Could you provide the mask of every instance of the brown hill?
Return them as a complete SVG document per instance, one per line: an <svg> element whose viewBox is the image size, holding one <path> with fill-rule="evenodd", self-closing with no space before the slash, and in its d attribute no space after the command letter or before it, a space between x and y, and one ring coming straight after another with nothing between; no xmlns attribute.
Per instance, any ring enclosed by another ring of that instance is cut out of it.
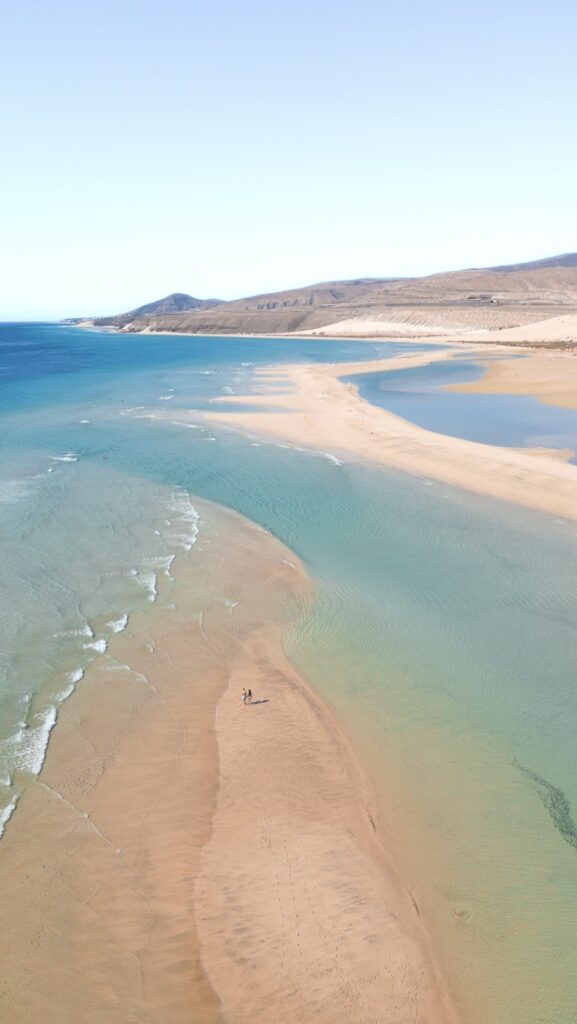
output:
<svg viewBox="0 0 577 1024"><path fill-rule="evenodd" d="M203 310L217 306L221 300L214 299L202 300L186 294L177 292L160 299L151 302L128 312L107 317L98 318L95 322L102 326L123 326L141 317L152 315L163 316L172 315L192 310Z"/></svg>
<svg viewBox="0 0 577 1024"><path fill-rule="evenodd" d="M577 267L577 253L567 253L561 255L539 260L509 265L505 265L489 268L501 272L507 272L520 270L539 269L551 267Z"/></svg>
<svg viewBox="0 0 577 1024"><path fill-rule="evenodd" d="M368 333L375 336L408 336L462 332L477 329L502 330L577 311L577 254L567 254L527 265L448 272L417 278L362 279L321 283L306 287L219 303L209 300L185 311L165 313L157 309L143 312L144 307L130 314L93 321L98 326L112 326L125 331L173 332L203 334L286 334L296 332L324 333L340 324L354 336L359 336L366 321L372 326Z"/></svg>

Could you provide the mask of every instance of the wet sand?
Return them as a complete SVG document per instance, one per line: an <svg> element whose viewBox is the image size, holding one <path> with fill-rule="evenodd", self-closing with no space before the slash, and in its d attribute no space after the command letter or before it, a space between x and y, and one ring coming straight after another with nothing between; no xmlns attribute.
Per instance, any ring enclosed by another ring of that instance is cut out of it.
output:
<svg viewBox="0 0 577 1024"><path fill-rule="evenodd" d="M155 607L130 619L127 631L111 639L109 654L98 658L61 711L39 780L28 786L0 844L3 885L0 926L5 937L0 994L4 1024L136 1024L215 1024L220 1021L395 1021L399 1024L436 1024L454 1017L434 968L418 915L390 866L370 818L371 795L337 723L286 662L281 646L282 628L308 599L311 585L293 555L263 530L213 507L192 554L174 564L175 583L165 595L176 607ZM243 707L238 691L249 683L259 703Z"/></svg>
<svg viewBox="0 0 577 1024"><path fill-rule="evenodd" d="M502 360L488 364L486 372L481 380L465 384L449 385L446 389L461 392L524 395L532 396L548 404L577 410L577 351L537 351L525 350L523 359Z"/></svg>
<svg viewBox="0 0 577 1024"><path fill-rule="evenodd" d="M250 403L263 410L251 413L235 411L235 403L247 400L241 395L222 397L214 401L214 413L193 413L195 421L205 419L261 436L271 436L293 444L369 460L555 515L577 519L577 470L564 462L567 452L497 447L428 431L371 404L360 397L355 386L340 379L348 375L418 366L453 357L457 352L484 358L489 354L502 354L508 350L500 346L474 345L452 347L448 351L424 353L362 363L276 366L257 371L262 393L250 396ZM271 385L287 388L285 394L266 394ZM562 379L565 368L560 355L558 381ZM573 357L569 354L564 357L573 366Z"/></svg>

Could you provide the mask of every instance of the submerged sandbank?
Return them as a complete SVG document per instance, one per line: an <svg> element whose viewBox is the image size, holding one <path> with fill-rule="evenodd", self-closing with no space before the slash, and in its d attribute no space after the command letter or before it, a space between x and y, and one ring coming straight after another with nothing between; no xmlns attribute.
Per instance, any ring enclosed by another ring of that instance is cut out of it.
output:
<svg viewBox="0 0 577 1024"><path fill-rule="evenodd" d="M169 599L132 616L127 629L111 638L108 653L95 661L61 710L40 778L25 789L0 845L5 878L0 925L11 938L4 955L3 1020L9 1024L32 1018L49 1024L116 1023L145 1019L214 1024L218 1021L372 1021L386 1016L405 1023L452 1021L452 1011L438 981L417 915L390 867L370 819L371 796L347 743L326 708L312 695L282 655L282 628L308 600L310 585L295 556L263 530L221 509L201 503L202 529L192 554L175 560ZM243 708L238 691L249 683L260 703Z"/></svg>

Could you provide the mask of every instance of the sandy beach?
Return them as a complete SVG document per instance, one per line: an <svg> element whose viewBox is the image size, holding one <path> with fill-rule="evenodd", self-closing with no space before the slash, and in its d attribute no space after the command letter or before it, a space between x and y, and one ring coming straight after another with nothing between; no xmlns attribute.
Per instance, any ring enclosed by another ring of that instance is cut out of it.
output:
<svg viewBox="0 0 577 1024"><path fill-rule="evenodd" d="M568 453L544 449L514 449L483 444L427 431L361 399L355 387L340 378L354 374L421 366L462 353L482 359L488 356L508 354L511 350L497 345L476 346L469 342L440 352L433 351L362 363L276 366L258 371L262 392L250 396L251 404L260 406L257 412L235 412L235 402L247 400L242 396L224 396L214 402L215 412L190 414L196 419L204 418L258 435L269 435L300 446L306 446L369 460L545 512L573 519L577 518L577 473L574 466L565 463ZM499 389L505 392L513 379L516 393L536 394L548 401L569 404L576 362L571 352L532 352L529 359L507 361L492 365L488 379L461 390L491 390L495 379L505 381ZM285 387L287 393L268 395L266 390L272 385Z"/></svg>
<svg viewBox="0 0 577 1024"><path fill-rule="evenodd" d="M577 356L574 351L566 352L555 350L547 352L526 350L523 359L506 359L487 364L487 371L481 380L461 385L449 385L447 389L460 392L525 395L530 395L548 404L573 409L577 409Z"/></svg>
<svg viewBox="0 0 577 1024"><path fill-rule="evenodd" d="M282 627L310 595L310 583L294 556L262 529L214 508L219 530L203 530L191 571L185 558L175 565L176 606L134 615L126 632L112 639L108 654L96 660L73 696L63 705L40 779L27 787L2 842L3 871L13 881L1 904L0 926L12 938L3 955L2 1019L8 1024L42 1020L47 1024L123 1024L136 1021L207 1024L226 1022L396 1021L400 1024L439 1024L456 1019L432 961L423 924L381 846L372 796L347 742L330 712L309 690L282 655ZM252 686L256 703L246 708L239 699L242 686Z"/></svg>

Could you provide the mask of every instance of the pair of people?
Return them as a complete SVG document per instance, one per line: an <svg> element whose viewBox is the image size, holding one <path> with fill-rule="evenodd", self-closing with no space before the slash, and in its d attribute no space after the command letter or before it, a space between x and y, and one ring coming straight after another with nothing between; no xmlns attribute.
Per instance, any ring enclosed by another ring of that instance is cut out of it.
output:
<svg viewBox="0 0 577 1024"><path fill-rule="evenodd" d="M244 704L251 704L252 700L252 690L250 689L243 688L241 696L241 700L242 700Z"/></svg>

